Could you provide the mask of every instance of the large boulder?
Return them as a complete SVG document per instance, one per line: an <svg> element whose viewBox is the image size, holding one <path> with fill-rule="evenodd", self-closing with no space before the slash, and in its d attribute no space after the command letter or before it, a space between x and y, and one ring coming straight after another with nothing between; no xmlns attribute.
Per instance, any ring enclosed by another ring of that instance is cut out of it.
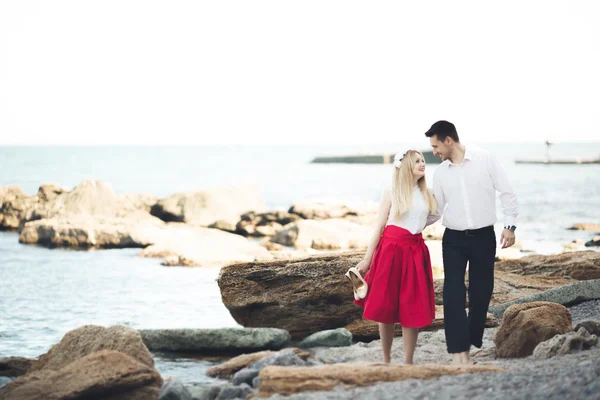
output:
<svg viewBox="0 0 600 400"><path fill-rule="evenodd" d="M572 322L570 313L567 308L559 304L548 302L534 302L514 305L508 308L505 312L494 339L497 356L505 358L525 357L531 355L538 344L551 338L558 334L572 332Z"/></svg>
<svg viewBox="0 0 600 400"><path fill-rule="evenodd" d="M324 255L295 260L283 260L226 266L221 269L218 280L223 302L237 323L249 327L276 327L289 331L293 338L302 338L318 331L342 327L362 316L362 309L353 304L352 290L344 275L350 266L355 266L363 257L362 253L354 252L335 255Z"/></svg>
<svg viewBox="0 0 600 400"><path fill-rule="evenodd" d="M164 223L158 219L142 211L136 211L125 218L97 216L90 215L86 213L74 214L62 214L52 217L28 222L22 227L19 237L19 242L27 244L36 244L51 247L66 247L82 249L97 248L128 248L145 247L155 242L156 238Z"/></svg>
<svg viewBox="0 0 600 400"><path fill-rule="evenodd" d="M353 304L352 287L344 276L347 270L363 259L364 252L347 252L345 253L320 255L295 259L285 259L266 262L259 261L249 264L240 264L227 266L221 269L218 281L223 301L233 317L239 324L249 327L276 327L288 330L293 337L300 339L318 331L346 327L356 335L358 331L347 327L352 321L361 320L363 309ZM566 284L572 281L563 278L523 276L500 272L496 274L492 304L499 304ZM435 280L434 285L436 304L442 305L443 280Z"/></svg>
<svg viewBox="0 0 600 400"><path fill-rule="evenodd" d="M501 368L490 365L413 365L349 363L345 364L326 365L307 367L270 366L263 369L259 376L259 390L255 397L262 398L270 397L275 394L286 395L308 391L329 391L338 386L349 388L373 385L378 382L389 382L413 379L435 379L443 376L470 373L503 372Z"/></svg>
<svg viewBox="0 0 600 400"><path fill-rule="evenodd" d="M577 252L571 252L554 255L532 255L521 258L517 260L507 260L496 263L495 268L498 271L503 271L515 274L558 277L568 276L574 279L581 280L600 279L600 252L590 251L579 251Z"/></svg>
<svg viewBox="0 0 600 400"><path fill-rule="evenodd" d="M71 191L61 194L39 207L31 210L26 214L24 222L55 217L61 215L75 215L82 214L91 216L108 217L115 217L119 215L119 201L110 184L96 180L88 180L82 182Z"/></svg>
<svg viewBox="0 0 600 400"><path fill-rule="evenodd" d="M12 381L0 391L0 400L8 400L83 399L145 400L158 398L159 391L162 385L162 379L157 371L152 367L126 354L116 351L107 349L93 352L69 363L59 363L63 366L56 370L47 369L29 373Z"/></svg>
<svg viewBox="0 0 600 400"><path fill-rule="evenodd" d="M25 213L32 208L37 206L38 202L38 198L35 196L29 197L19 186L10 186L6 187L0 187L0 230L6 230L13 231L18 229Z"/></svg>
<svg viewBox="0 0 600 400"><path fill-rule="evenodd" d="M322 221L308 220L300 220L289 224L283 227L271 240L284 246L292 246L298 249L312 248L321 250L358 249L366 248L373 233L372 229L343 219L331 219Z"/></svg>
<svg viewBox="0 0 600 400"><path fill-rule="evenodd" d="M290 334L284 330L268 328L245 329L241 328L223 328L221 329L184 329L140 330L141 337L148 348L152 350L179 352L191 352L209 355L220 354L241 354L249 351L282 349L290 343Z"/></svg>
<svg viewBox="0 0 600 400"><path fill-rule="evenodd" d="M265 207L259 188L252 185L221 187L197 191L176 194L160 200L152 207L151 213L161 219L168 222L184 222L194 225L206 227L220 220L235 224L239 221L240 215L250 211L263 212Z"/></svg>
<svg viewBox="0 0 600 400"><path fill-rule="evenodd" d="M150 239L154 244L144 249L140 255L144 257L164 258L163 264L171 266L199 266L222 265L243 262L252 262L258 259L263 260L269 260L274 257L263 247L241 236L216 229L197 227L181 223L167 223L160 232L155 232Z"/></svg>
<svg viewBox="0 0 600 400"><path fill-rule="evenodd" d="M51 370L57 371L71 363L81 358L100 350L113 350L127 355L147 366L153 368L154 362L139 333L134 329L120 325L107 327L92 325L87 325L68 332L59 343L52 347L49 352L41 356L28 370L28 374L36 371Z"/></svg>

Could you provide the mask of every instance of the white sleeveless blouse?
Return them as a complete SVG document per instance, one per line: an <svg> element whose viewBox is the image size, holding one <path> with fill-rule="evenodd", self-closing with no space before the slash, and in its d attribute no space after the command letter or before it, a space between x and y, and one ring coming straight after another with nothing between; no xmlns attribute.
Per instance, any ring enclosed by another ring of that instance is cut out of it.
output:
<svg viewBox="0 0 600 400"><path fill-rule="evenodd" d="M410 210L405 213L399 218L392 218L391 213L388 217L387 225L394 225L407 230L413 234L421 233L428 223L429 209L418 186L414 186L413 191L412 206ZM391 190L389 192L391 196Z"/></svg>

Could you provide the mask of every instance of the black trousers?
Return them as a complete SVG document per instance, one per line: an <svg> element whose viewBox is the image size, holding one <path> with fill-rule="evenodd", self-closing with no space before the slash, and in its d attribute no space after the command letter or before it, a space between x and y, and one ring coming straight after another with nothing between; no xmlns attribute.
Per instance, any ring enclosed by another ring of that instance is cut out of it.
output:
<svg viewBox="0 0 600 400"><path fill-rule="evenodd" d="M494 267L496 248L496 238L493 226L467 231L445 230L442 242L444 273L444 282L443 297L445 333L448 353L457 353L469 350L472 345L481 348L487 313L494 286ZM469 299L468 316L465 310L466 298L465 274L467 263L469 263L469 282L468 293Z"/></svg>

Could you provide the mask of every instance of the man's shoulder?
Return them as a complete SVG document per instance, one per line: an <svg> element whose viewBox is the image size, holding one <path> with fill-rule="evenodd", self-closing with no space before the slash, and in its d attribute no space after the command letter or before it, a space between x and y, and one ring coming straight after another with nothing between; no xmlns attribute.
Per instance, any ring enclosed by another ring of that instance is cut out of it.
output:
<svg viewBox="0 0 600 400"><path fill-rule="evenodd" d="M436 172L443 169L447 169L450 165L451 164L450 160L445 160L443 161L442 161L438 168L437 168L435 172Z"/></svg>
<svg viewBox="0 0 600 400"><path fill-rule="evenodd" d="M479 158L480 159L486 159L492 156L492 153L488 150L475 145L467 145L467 150L470 154L471 157L475 159Z"/></svg>

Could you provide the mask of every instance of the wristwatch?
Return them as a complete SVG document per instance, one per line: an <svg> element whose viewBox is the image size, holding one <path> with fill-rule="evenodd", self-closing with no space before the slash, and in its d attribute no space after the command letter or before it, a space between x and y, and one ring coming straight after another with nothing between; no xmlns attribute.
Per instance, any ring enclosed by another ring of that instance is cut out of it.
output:
<svg viewBox="0 0 600 400"><path fill-rule="evenodd" d="M516 226L512 225L511 225L504 226L504 229L507 229L513 232L516 230Z"/></svg>

